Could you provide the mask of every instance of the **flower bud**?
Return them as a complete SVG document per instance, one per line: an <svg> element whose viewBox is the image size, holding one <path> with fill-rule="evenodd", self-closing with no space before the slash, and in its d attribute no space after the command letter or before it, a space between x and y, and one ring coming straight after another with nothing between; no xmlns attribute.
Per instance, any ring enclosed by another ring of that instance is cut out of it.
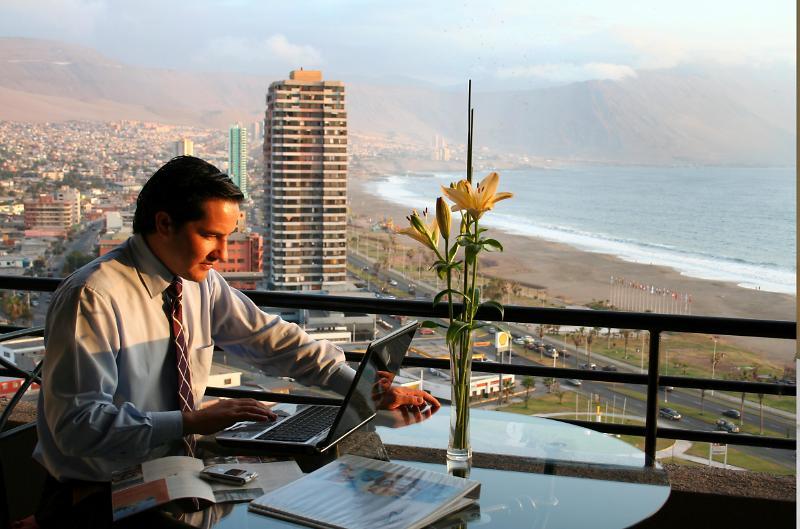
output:
<svg viewBox="0 0 800 529"><path fill-rule="evenodd" d="M450 208L445 201L443 197L438 197L436 203L436 218L441 234L445 239L449 239L451 227L451 215Z"/></svg>

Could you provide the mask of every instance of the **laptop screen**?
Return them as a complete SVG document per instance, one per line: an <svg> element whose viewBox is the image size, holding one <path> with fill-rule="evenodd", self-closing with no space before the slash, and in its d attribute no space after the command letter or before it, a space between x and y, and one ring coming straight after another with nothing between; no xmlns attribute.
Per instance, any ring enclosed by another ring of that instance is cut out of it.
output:
<svg viewBox="0 0 800 529"><path fill-rule="evenodd" d="M399 372L402 361L410 345L419 324L411 324L398 329L399 333L390 335L374 342L370 345L366 355L366 362L361 367L363 371L360 378L348 395L346 401L339 412L341 416L336 428L329 435L328 442L333 442L345 435L375 413L381 398L382 389L389 386Z"/></svg>

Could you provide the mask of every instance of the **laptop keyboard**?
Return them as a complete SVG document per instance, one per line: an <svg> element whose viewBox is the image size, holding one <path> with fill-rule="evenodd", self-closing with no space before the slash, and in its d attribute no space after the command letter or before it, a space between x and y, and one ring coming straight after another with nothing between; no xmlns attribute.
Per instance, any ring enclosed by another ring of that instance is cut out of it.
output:
<svg viewBox="0 0 800 529"><path fill-rule="evenodd" d="M297 414L285 420L274 428L258 436L257 439L262 440L297 442L303 442L312 438L327 428L331 426L339 410L339 407L329 406L314 406L308 408Z"/></svg>

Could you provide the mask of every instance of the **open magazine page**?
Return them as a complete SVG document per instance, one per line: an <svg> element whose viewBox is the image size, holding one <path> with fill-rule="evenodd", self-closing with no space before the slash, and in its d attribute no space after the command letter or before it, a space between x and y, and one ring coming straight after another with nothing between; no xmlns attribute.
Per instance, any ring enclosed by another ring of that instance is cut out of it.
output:
<svg viewBox="0 0 800 529"><path fill-rule="evenodd" d="M196 477L203 466L202 460L181 456L172 456L149 461L130 469L112 474L112 497L113 519L118 520L179 498L195 497L204 499L210 502L214 502L214 493L210 485Z"/></svg>
<svg viewBox="0 0 800 529"><path fill-rule="evenodd" d="M349 529L399 529L424 526L457 508L462 508L473 502L463 497L477 495L480 483L425 470L348 455L284 487L253 501L249 507L253 511L290 519L318 527L345 527Z"/></svg>

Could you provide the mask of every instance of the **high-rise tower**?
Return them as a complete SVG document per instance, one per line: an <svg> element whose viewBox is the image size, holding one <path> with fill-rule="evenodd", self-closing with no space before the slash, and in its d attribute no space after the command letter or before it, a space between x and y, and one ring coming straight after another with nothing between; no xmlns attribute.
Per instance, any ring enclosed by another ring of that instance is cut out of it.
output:
<svg viewBox="0 0 800 529"><path fill-rule="evenodd" d="M249 198L248 188L247 165L247 129L238 124L230 127L229 131L228 154L228 173L232 180L240 189L245 196L245 198Z"/></svg>
<svg viewBox="0 0 800 529"><path fill-rule="evenodd" d="M173 144L173 152L174 156L185 156L183 155L194 156L193 144L194 145L192 140L186 138L182 138Z"/></svg>
<svg viewBox="0 0 800 529"><path fill-rule="evenodd" d="M272 83L268 90L264 137L265 184L267 233L264 250L268 258L268 277L270 288L285 290L328 290L344 284L346 279L346 191L347 169L347 123L345 107L345 87L341 81L323 81L321 71L291 71L289 79Z"/></svg>

